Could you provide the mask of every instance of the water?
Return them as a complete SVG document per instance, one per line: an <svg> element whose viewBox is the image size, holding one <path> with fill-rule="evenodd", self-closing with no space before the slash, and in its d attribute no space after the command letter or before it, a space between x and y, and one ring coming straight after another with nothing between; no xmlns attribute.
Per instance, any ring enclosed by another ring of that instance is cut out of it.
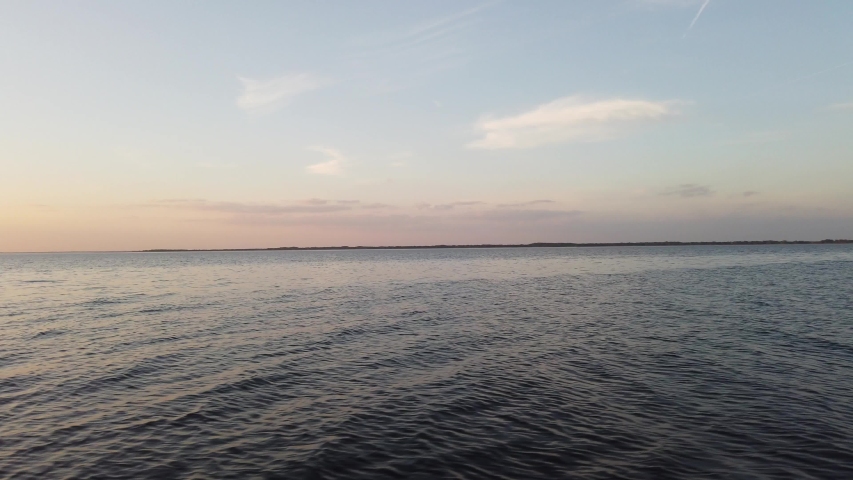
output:
<svg viewBox="0 0 853 480"><path fill-rule="evenodd" d="M853 478L853 245L798 246L103 254L0 255L0 478L700 478Z"/></svg>

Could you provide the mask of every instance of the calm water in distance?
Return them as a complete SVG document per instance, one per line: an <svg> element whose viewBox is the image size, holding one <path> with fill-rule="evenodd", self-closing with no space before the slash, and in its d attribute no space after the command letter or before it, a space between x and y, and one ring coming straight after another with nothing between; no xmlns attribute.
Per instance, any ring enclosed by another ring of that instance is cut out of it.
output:
<svg viewBox="0 0 853 480"><path fill-rule="evenodd" d="M0 478L404 478L847 479L853 478L853 245L808 245L373 251L314 251L0 255Z"/></svg>

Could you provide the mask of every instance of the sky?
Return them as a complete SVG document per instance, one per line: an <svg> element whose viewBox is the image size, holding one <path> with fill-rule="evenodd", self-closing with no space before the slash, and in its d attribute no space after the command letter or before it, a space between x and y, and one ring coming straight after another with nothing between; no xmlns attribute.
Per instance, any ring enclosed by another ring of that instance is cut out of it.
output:
<svg viewBox="0 0 853 480"><path fill-rule="evenodd" d="M0 252L304 246L656 241L807 240L853 236L853 2L784 0L327 1L2 1L0 10Z"/></svg>

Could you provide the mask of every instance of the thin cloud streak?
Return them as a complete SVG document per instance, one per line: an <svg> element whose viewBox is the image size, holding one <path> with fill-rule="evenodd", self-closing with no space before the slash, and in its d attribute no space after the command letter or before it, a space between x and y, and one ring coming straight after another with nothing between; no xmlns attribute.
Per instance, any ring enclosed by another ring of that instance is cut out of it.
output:
<svg viewBox="0 0 853 480"><path fill-rule="evenodd" d="M434 205L432 208L438 210L450 210L456 207L461 207L481 205L485 203L481 201L459 201L457 202L453 202L445 204Z"/></svg>
<svg viewBox="0 0 853 480"><path fill-rule="evenodd" d="M798 83L802 81L810 79L848 66L853 65L853 62L846 62L841 64L840 64L824 69L802 76L798 77L785 83Z"/></svg>
<svg viewBox="0 0 853 480"><path fill-rule="evenodd" d="M264 225L313 226L321 226L333 228L390 229L396 230L415 227L434 229L442 226L457 229L463 229L476 226L481 227L485 226L492 229L516 228L521 225L530 226L556 224L574 220L581 216L584 212L576 210L493 210L484 212L470 211L451 215L397 214L386 213L374 214L370 213L364 214L349 213L345 214L319 214L315 215L270 217L250 215L236 215L230 219L229 223Z"/></svg>
<svg viewBox="0 0 853 480"><path fill-rule="evenodd" d="M210 201L203 199L167 199L152 202L141 206L145 207L164 208L179 210L185 210L231 214L258 215L269 216L310 213L320 213L339 212L351 210L351 207L343 205L330 205L326 203L305 203L294 205L288 205L218 201Z"/></svg>
<svg viewBox="0 0 853 480"><path fill-rule="evenodd" d="M381 203L372 203L370 204L366 204L361 206L362 209L374 210L381 209L391 209L396 208L395 206L387 204Z"/></svg>
<svg viewBox="0 0 853 480"><path fill-rule="evenodd" d="M593 142L608 139L618 134L620 128L633 124L658 121L678 114L676 106L684 102L674 101L666 101L660 102L617 98L602 100L590 100L580 96L568 96L550 102L518 115L499 118L484 118L475 124L475 129L483 133L483 138L467 144L470 149L505 149L532 148L548 144L571 142Z"/></svg>
<svg viewBox="0 0 853 480"><path fill-rule="evenodd" d="M201 220L234 224L266 225L321 226L340 228L355 227L368 229L373 227L394 228L417 225L422 227L449 226L454 225L458 228L474 225L488 226L492 228L509 228L520 225L550 224L574 219L584 213L578 210L550 209L514 209L486 208L453 210L453 206L466 206L485 205L484 202L472 201L455 202L418 210L393 214L388 211L401 208L393 205L378 203L353 206L321 201L303 201L297 204L252 203L221 201L211 201L204 199L163 199L135 207L164 209L188 212L221 214L225 217L197 218Z"/></svg>
<svg viewBox="0 0 853 480"><path fill-rule="evenodd" d="M850 103L840 103L828 106L827 108L828 110L839 111L853 111L853 102L848 102Z"/></svg>
<svg viewBox="0 0 853 480"><path fill-rule="evenodd" d="M306 169L309 173L324 175L338 175L342 174L344 165L347 160L345 156L338 150L330 147L318 146L306 148L308 150L320 153L326 156L330 159L327 161L307 166Z"/></svg>
<svg viewBox="0 0 853 480"><path fill-rule="evenodd" d="M678 196L684 198L705 197L713 195L715 192L709 188L711 187L695 184L684 184L671 188L661 193L661 195L668 196Z"/></svg>
<svg viewBox="0 0 853 480"><path fill-rule="evenodd" d="M238 77L244 89L236 101L237 106L246 111L267 111L279 108L289 103L294 97L320 88L326 85L327 81L309 73L298 73L296 74L287 74L276 78L264 80L258 80L242 77Z"/></svg>
<svg viewBox="0 0 853 480"><path fill-rule="evenodd" d="M368 56L393 53L399 54L408 51L425 44L438 42L453 33L469 25L471 16L488 7L491 4L483 4L444 17L424 22L406 30L388 34L361 43L367 47L371 46L375 49L362 52L359 56Z"/></svg>
<svg viewBox="0 0 853 480"><path fill-rule="evenodd" d="M513 203L505 204L498 204L497 207L500 208L513 208L524 207L543 204L551 204L556 202L552 200L543 199L539 200L535 200L524 202Z"/></svg>
<svg viewBox="0 0 853 480"><path fill-rule="evenodd" d="M353 39L350 44L354 49L348 59L356 74L372 94L381 94L410 88L441 72L467 64L473 47L469 38L473 25L481 20L478 14L492 4L486 3L474 7L413 25L399 27Z"/></svg>
<svg viewBox="0 0 853 480"><path fill-rule="evenodd" d="M461 19L472 15L482 10L491 4L485 3L450 15L442 18L426 22L410 30L409 36L416 36L427 32L434 31L438 28Z"/></svg>

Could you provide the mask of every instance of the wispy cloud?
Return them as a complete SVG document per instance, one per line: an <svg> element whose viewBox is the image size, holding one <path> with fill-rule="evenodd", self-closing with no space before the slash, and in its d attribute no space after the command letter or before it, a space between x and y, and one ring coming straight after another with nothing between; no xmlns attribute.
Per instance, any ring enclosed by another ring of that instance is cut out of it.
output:
<svg viewBox="0 0 853 480"><path fill-rule="evenodd" d="M480 20L479 13L489 7L492 3L486 3L467 9L454 12L415 24L372 33L354 39L350 42L355 51L348 57L352 65L360 73L359 77L367 83L369 89L379 93L409 88L438 73L465 64L470 56L471 44L466 37L472 33L472 26Z"/></svg>
<svg viewBox="0 0 853 480"><path fill-rule="evenodd" d="M415 205L416 208L422 210L442 210L446 211L448 210L452 210L457 207L464 207L481 205L485 205L485 202L479 201L458 201L456 202L452 202L441 204L419 203Z"/></svg>
<svg viewBox="0 0 853 480"><path fill-rule="evenodd" d="M531 206L536 205L556 203L552 200L542 199L540 200L535 200L523 202L503 204L498 204L497 207L502 208L514 208Z"/></svg>
<svg viewBox="0 0 853 480"><path fill-rule="evenodd" d="M349 227L370 228L379 226L397 229L416 225L432 228L444 226L450 228L468 228L476 225L503 228L516 227L523 224L542 225L565 221L578 217L581 213L577 210L547 209L502 209L487 206L483 201L462 201L432 206L424 204L414 212L409 208L380 203L373 203L361 205L351 205L315 199L287 204L222 201L211 201L204 199L160 199L136 207L163 209L201 214L215 214L195 219L219 222L262 225L319 225L345 228ZM483 208L453 208L482 205Z"/></svg>
<svg viewBox="0 0 853 480"><path fill-rule="evenodd" d="M400 54L428 44L439 42L445 39L455 32L471 24L475 14L487 8L490 4L482 4L477 6L450 14L443 17L431 19L410 27L376 34L356 40L355 44L367 48L359 55L364 56L394 54Z"/></svg>
<svg viewBox="0 0 853 480"><path fill-rule="evenodd" d="M370 204L366 204L361 206L361 208L371 210L384 209L397 208L392 205L381 203L372 203Z"/></svg>
<svg viewBox="0 0 853 480"><path fill-rule="evenodd" d="M453 26L458 25L459 21L471 16L489 6L490 5L485 3L480 5L454 13L444 17L427 21L413 28L408 32L407 37L418 38L440 36Z"/></svg>
<svg viewBox="0 0 853 480"><path fill-rule="evenodd" d="M553 143L601 141L612 137L626 126L646 122L657 121L678 114L677 107L683 102L675 101L665 101L661 102L616 98L604 100L590 100L580 96L568 96L539 106L530 111L514 116L498 118L485 117L476 123L475 127L484 137L468 144L469 148L492 149L530 148Z"/></svg>
<svg viewBox="0 0 853 480"><path fill-rule="evenodd" d="M853 102L848 102L850 103L841 103L830 105L827 109L835 111L852 111L853 113Z"/></svg>
<svg viewBox="0 0 853 480"><path fill-rule="evenodd" d="M337 229L357 229L372 232L389 232L416 231L428 234L434 234L440 232L462 232L483 231L485 241L493 241L495 233L507 230L517 232L519 227L528 227L540 229L564 225L582 218L583 212L576 210L491 210L483 211L469 210L463 212L448 214L420 214L381 212L357 213L353 212L310 215L273 217L242 215L233 217L228 221L243 224L270 225L275 224L293 226L318 226L333 227ZM419 235L413 243L418 244L431 243L426 237ZM534 238L543 230L535 230ZM469 241L461 243L474 243Z"/></svg>
<svg viewBox="0 0 853 480"><path fill-rule="evenodd" d="M276 78L260 80L238 77L242 85L242 91L236 101L238 107L247 111L267 111L276 109L289 103L295 96L315 90L327 85L329 81L309 73L285 74Z"/></svg>
<svg viewBox="0 0 853 480"><path fill-rule="evenodd" d="M661 195L670 196L678 196L684 198L704 197L713 195L714 191L709 188L711 187L695 184L682 184L668 189L661 193Z"/></svg>
<svg viewBox="0 0 853 480"><path fill-rule="evenodd" d="M761 192L753 191L746 191L741 194L745 197L751 197L759 194Z"/></svg>
<svg viewBox="0 0 853 480"><path fill-rule="evenodd" d="M583 214L581 210L555 210L532 209L528 210L492 210L483 213L480 218L491 221L498 221L505 224L522 223L528 223L558 221L575 218Z"/></svg>
<svg viewBox="0 0 853 480"><path fill-rule="evenodd" d="M346 211L352 208L344 205L330 205L326 203L307 203L286 205L265 203L250 203L219 201L210 201L203 199L166 199L152 202L143 206L184 210L188 210L231 214L254 215L280 215L310 213L322 213Z"/></svg>
<svg viewBox="0 0 853 480"><path fill-rule="evenodd" d="M449 210L453 209L457 207L463 207L481 205L485 203L481 201L459 201L443 204L433 205L432 208L438 210Z"/></svg>
<svg viewBox="0 0 853 480"><path fill-rule="evenodd" d="M328 159L327 161L307 166L306 169L309 173L324 175L339 175L343 173L343 167L347 160L345 156L339 151L333 148L321 146L308 147L308 150L324 154Z"/></svg>

